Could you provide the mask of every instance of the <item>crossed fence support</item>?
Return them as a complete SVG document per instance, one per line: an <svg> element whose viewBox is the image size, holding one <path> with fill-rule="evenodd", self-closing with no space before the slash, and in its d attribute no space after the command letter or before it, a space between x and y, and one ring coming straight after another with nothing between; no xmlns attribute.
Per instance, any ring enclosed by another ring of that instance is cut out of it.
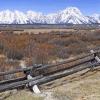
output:
<svg viewBox="0 0 100 100"><path fill-rule="evenodd" d="M100 63L100 59L97 55L97 54L94 50L90 50L90 52L94 55L94 59L90 61L92 62L90 63L94 66L91 66L91 70L95 70L94 69L95 66L92 64L96 63Z"/></svg>
<svg viewBox="0 0 100 100"><path fill-rule="evenodd" d="M32 91L37 94L40 93L41 93L38 86L37 85L29 86L30 82L29 83L25 85L30 88L31 88ZM32 76L32 70L35 70L33 68L29 71L24 71L24 73L26 76L27 80L31 80L35 78ZM22 68L27 68L25 62L23 60L20 65Z"/></svg>

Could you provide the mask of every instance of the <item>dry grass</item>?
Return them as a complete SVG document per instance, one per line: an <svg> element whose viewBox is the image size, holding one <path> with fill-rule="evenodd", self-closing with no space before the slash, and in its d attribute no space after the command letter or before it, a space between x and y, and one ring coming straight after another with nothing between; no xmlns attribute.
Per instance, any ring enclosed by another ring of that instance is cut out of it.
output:
<svg viewBox="0 0 100 100"><path fill-rule="evenodd" d="M13 34L13 32L9 33L3 32L5 33L0 33L0 67L0 71L3 71L8 70L13 67L13 68L17 68L15 67L19 65L15 61L15 65L14 62L9 62L9 59L13 59L13 61L19 60L17 61L24 60L27 62L27 66L31 66L34 64L46 64L50 63L50 64L54 62L66 59L68 59L71 57L84 53L89 52L90 49L98 46L99 48L100 44L100 30L93 30L95 31L87 30L77 30L73 31L73 29L68 31L67 29L61 29L61 31L59 30L48 32L50 31L46 29L44 30L48 31L47 33L39 34L31 34L27 33L17 34ZM1 60L2 58L3 56L3 61Z"/></svg>
<svg viewBox="0 0 100 100"><path fill-rule="evenodd" d="M54 96L52 97L58 100L73 100L71 99L70 98L66 93L65 91L57 91L59 90L55 91L54 92L52 96Z"/></svg>
<svg viewBox="0 0 100 100"><path fill-rule="evenodd" d="M8 97L9 98L4 99L7 100L44 100L44 97L37 95L34 94L28 91L19 91L18 93Z"/></svg>
<svg viewBox="0 0 100 100"><path fill-rule="evenodd" d="M24 29L24 32L32 33L36 34L43 33L48 33L53 31L54 32L75 32L75 30L73 29Z"/></svg>
<svg viewBox="0 0 100 100"><path fill-rule="evenodd" d="M100 100L100 78L99 80L100 71L96 71L92 72L89 72L80 77L76 77L76 79L74 75L74 78L71 80L71 77L70 78L71 81L69 83L68 81L69 79L67 78L66 82L63 82L66 84L58 86L54 88L53 87L54 94L52 95L56 98L58 99L56 100ZM60 80L59 81L60 83Z"/></svg>

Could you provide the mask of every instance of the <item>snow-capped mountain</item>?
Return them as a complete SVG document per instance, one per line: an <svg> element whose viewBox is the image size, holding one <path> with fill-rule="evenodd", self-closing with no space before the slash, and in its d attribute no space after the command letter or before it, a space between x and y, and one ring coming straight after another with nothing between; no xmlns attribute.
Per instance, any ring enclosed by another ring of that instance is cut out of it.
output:
<svg viewBox="0 0 100 100"><path fill-rule="evenodd" d="M0 14L0 23L5 23L3 24L9 23L7 24L13 23L14 17L14 13L8 10L4 10L6 11L1 11Z"/></svg>
<svg viewBox="0 0 100 100"><path fill-rule="evenodd" d="M78 8L72 7L68 8L64 9L66 10L60 11L58 13L51 15L52 19L54 19L54 23L66 23L79 24L85 24L89 23L89 22L88 18L83 15Z"/></svg>
<svg viewBox="0 0 100 100"><path fill-rule="evenodd" d="M21 12L16 10L16 11L13 12L9 10L4 10L6 11L1 11L0 14L0 24L12 24L13 23L18 24L21 23L19 24L27 23L28 20L25 14Z"/></svg>
<svg viewBox="0 0 100 100"><path fill-rule="evenodd" d="M16 10L17 11L4 10L6 11L0 11L0 24L27 24L40 23L47 24L45 23L50 24L69 24L67 23L74 24L89 24L96 23L100 23L100 16L99 14L95 14L92 16L87 16L83 15L81 11L78 8L74 7L69 7L64 10L58 11L58 12L46 15L44 15L44 14L32 11L28 11L25 13L21 12Z"/></svg>
<svg viewBox="0 0 100 100"><path fill-rule="evenodd" d="M13 23L19 24L20 22L20 24L27 23L28 19L26 15L23 13L19 11L14 11L13 15L14 13Z"/></svg>
<svg viewBox="0 0 100 100"><path fill-rule="evenodd" d="M31 11L27 11L26 17L27 16L29 24L30 23L45 23L45 19L46 21L45 17L46 19L45 15L44 15L41 13L39 13Z"/></svg>
<svg viewBox="0 0 100 100"><path fill-rule="evenodd" d="M100 14L95 14L91 16L94 18L99 24L100 22Z"/></svg>

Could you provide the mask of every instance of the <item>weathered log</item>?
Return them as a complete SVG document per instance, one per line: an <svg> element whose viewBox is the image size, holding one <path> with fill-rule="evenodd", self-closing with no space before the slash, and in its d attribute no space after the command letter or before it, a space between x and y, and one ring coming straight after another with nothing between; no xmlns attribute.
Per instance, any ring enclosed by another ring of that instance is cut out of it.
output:
<svg viewBox="0 0 100 100"><path fill-rule="evenodd" d="M60 64L62 65L48 67L43 67L42 69L42 67L38 69L37 68L35 72L38 71L40 75L41 74L46 75L56 73L54 72L62 71L66 69L67 69L77 66L86 62L88 62L92 60L93 58L94 60L94 56L92 55L86 57L85 58L76 60L68 63L69 62L65 63Z"/></svg>
<svg viewBox="0 0 100 100"><path fill-rule="evenodd" d="M0 92L7 90L11 89L9 90L16 88L24 86L29 83L29 86L32 86L37 84L38 85L45 84L43 83L49 82L62 77L67 76L72 74L83 70L87 68L89 68L94 65L98 65L98 63L95 63L91 65L89 62L87 62L79 66L76 66L76 67L65 70L52 75L47 76L43 77L44 76L40 77L37 78L36 76L35 79L22 81L18 82L15 82L11 84L7 84L2 86L0 86Z"/></svg>
<svg viewBox="0 0 100 100"><path fill-rule="evenodd" d="M22 87L29 83L29 82L37 80L43 77L42 75L38 76L32 78L34 79L26 80L28 79L16 82L8 83L10 84L7 83L0 85L0 92L2 92L8 90L14 89L17 88Z"/></svg>
<svg viewBox="0 0 100 100"><path fill-rule="evenodd" d="M100 65L100 64L97 63L91 64L88 62L86 63L85 63L82 65L72 68L59 72L55 74L44 77L35 81L30 82L29 85L30 86L32 86L36 84L39 85L52 81L56 79L57 79L70 75L78 72L88 68L92 68L90 67L93 66Z"/></svg>
<svg viewBox="0 0 100 100"><path fill-rule="evenodd" d="M77 56L76 58L70 59L69 60L58 63L57 64L47 65L37 68L37 70L40 70L51 67L54 66L52 67L57 66L68 63L81 59L85 58L86 57L93 56L95 52L96 53L100 53L100 50L96 51L92 52L94 53L89 53Z"/></svg>
<svg viewBox="0 0 100 100"><path fill-rule="evenodd" d="M26 79L26 77L20 77L18 78L7 80L0 81L0 85L7 84L14 82L22 81Z"/></svg>
<svg viewBox="0 0 100 100"><path fill-rule="evenodd" d="M59 66L60 65L69 63L77 60L82 59L86 57L91 56L95 53L99 53L100 51L100 50L96 51L95 52L82 55L80 55L75 58L68 60L55 64L42 66L38 65L36 67L36 65L25 68L19 69L14 70L5 72L0 72L0 76L4 76L5 75L17 73L27 71L29 71L33 69L34 71L34 69L41 70L47 68L49 68L53 66L54 67L55 66Z"/></svg>
<svg viewBox="0 0 100 100"><path fill-rule="evenodd" d="M27 71L33 70L31 69L42 67L39 65L36 66L35 64L34 66L32 66L25 68L17 69L10 71L4 72L0 72L0 76L4 76L5 75L17 73Z"/></svg>
<svg viewBox="0 0 100 100"><path fill-rule="evenodd" d="M26 67L28 68L18 69L14 70L5 72L0 72L0 76L2 76L10 74L14 74L15 73L27 71L32 69L32 67Z"/></svg>
<svg viewBox="0 0 100 100"><path fill-rule="evenodd" d="M42 66L44 67L37 68L37 70L39 70L52 67L53 65L53 67L57 66L68 63L81 59L82 59L89 56L94 55L89 53L88 54L80 55L75 58L69 59L67 61L63 61L56 64L48 65Z"/></svg>

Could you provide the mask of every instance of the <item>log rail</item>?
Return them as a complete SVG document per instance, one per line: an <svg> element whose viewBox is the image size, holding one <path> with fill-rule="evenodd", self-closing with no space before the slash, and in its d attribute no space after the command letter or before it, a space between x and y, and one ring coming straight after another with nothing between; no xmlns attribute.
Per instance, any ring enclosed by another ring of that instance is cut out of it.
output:
<svg viewBox="0 0 100 100"><path fill-rule="evenodd" d="M16 73L23 72L25 75L25 77L16 78L16 79L5 80L1 80L0 83L0 92L3 92L4 91L13 89L23 87L31 87L31 88L35 85L41 85L48 82L52 81L56 79L70 75L83 70L88 68L89 69L93 69L95 66L95 68L100 65L100 60L98 56L98 55L100 52L100 50L96 51L91 50L93 51L87 54L81 55L80 55L75 58L61 62L56 64L47 65L41 66L43 65L37 65L36 67L36 65L25 68L14 70L6 72L0 72L0 76L3 76ZM30 72L29 74L25 74L25 72L28 72L26 71Z"/></svg>

